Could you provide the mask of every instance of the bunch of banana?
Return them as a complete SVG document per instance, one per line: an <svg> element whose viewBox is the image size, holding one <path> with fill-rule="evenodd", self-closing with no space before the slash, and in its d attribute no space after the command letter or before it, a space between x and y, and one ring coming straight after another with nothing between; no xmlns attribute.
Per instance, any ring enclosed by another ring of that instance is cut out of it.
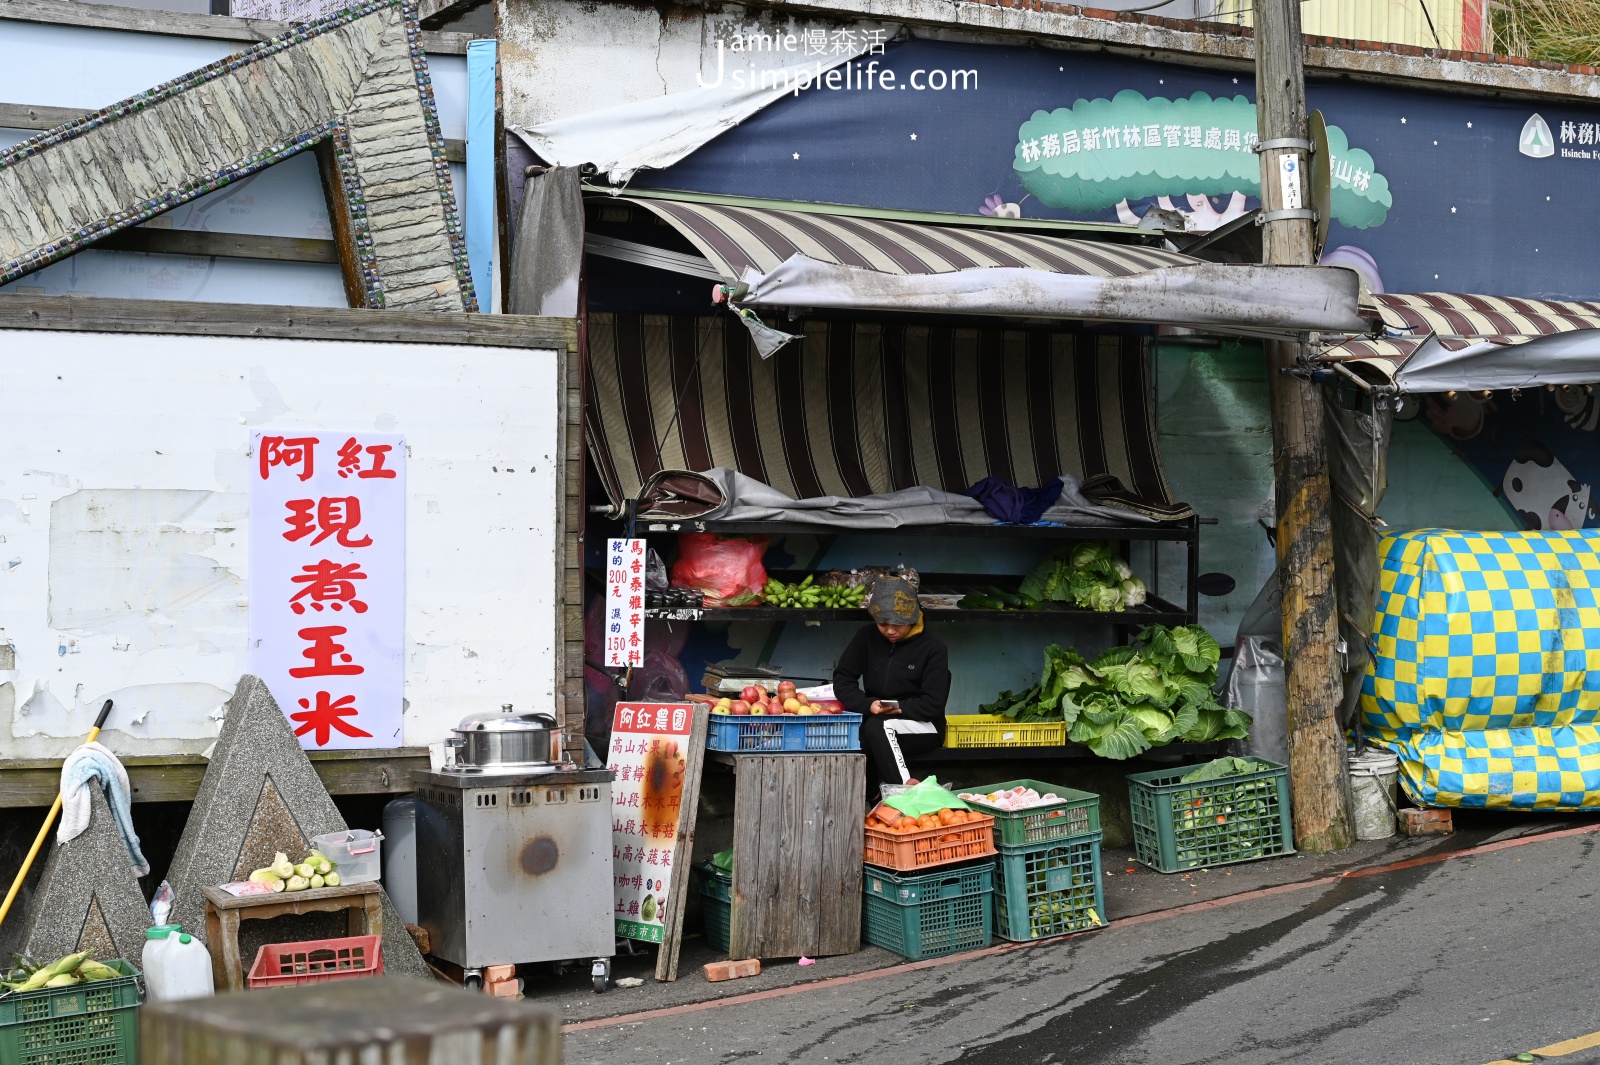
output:
<svg viewBox="0 0 1600 1065"><path fill-rule="evenodd" d="M311 850L303 862L292 863L283 852L276 852L272 865L254 871L249 877L250 881L269 885L274 892L301 890L339 886L341 880L333 862L316 850Z"/></svg>
<svg viewBox="0 0 1600 1065"><path fill-rule="evenodd" d="M860 608L864 605L867 590L865 585L848 586L843 584L823 587L820 596L822 605L833 608L842 609Z"/></svg>
<svg viewBox="0 0 1600 1065"><path fill-rule="evenodd" d="M91 952L85 951L66 956L48 964L38 965L29 972L25 963L23 970L17 973L18 979L0 982L9 991L30 991L46 988L64 987L86 982L117 978L123 975L116 970L91 958Z"/></svg>
<svg viewBox="0 0 1600 1065"><path fill-rule="evenodd" d="M813 575L807 575L802 582L785 584L775 578L769 579L763 594L763 599L766 604L772 606L794 608L814 608L822 604L821 596L824 589L813 585Z"/></svg>

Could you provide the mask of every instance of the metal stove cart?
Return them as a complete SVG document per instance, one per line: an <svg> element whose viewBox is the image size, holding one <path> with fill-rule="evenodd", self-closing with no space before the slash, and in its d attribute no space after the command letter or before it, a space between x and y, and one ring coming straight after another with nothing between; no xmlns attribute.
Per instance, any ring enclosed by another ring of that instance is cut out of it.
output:
<svg viewBox="0 0 1600 1065"><path fill-rule="evenodd" d="M470 716L458 729L458 763L436 771L415 771L418 921L429 933L433 955L463 968L468 986L480 985L482 969L490 965L591 959L595 991L606 988L615 941L612 909L611 770L582 770L561 762L560 736L553 718L544 714L484 714Z"/></svg>

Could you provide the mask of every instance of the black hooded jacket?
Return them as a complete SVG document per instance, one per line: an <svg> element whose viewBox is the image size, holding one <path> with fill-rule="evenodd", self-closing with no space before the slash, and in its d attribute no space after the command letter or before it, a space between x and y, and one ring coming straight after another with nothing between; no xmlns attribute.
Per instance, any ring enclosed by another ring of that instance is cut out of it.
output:
<svg viewBox="0 0 1600 1065"><path fill-rule="evenodd" d="M946 643L925 631L893 643L884 638L875 625L866 625L857 632L838 659L833 676L834 695L847 711L868 715L873 699L898 700L904 718L935 723L941 735L945 728L945 707L951 683Z"/></svg>

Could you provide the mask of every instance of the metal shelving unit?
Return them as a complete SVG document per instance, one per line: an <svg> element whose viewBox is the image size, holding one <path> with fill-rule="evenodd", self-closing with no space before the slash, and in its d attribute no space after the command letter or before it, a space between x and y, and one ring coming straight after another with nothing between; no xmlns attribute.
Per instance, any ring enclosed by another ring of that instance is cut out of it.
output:
<svg viewBox="0 0 1600 1065"><path fill-rule="evenodd" d="M879 529L845 529L814 523L764 521L668 520L640 518L634 526L634 535L672 535L687 532L772 536L806 535L827 537L889 535L924 538L987 539L1002 538L1049 542L1080 540L1141 541L1172 542L1186 544L1186 604L1179 606L1151 594L1144 606L1120 612L1100 612L1056 605L1040 610L987 610L929 609L930 617L942 622L1094 621L1129 629L1151 624L1191 624L1198 616L1197 578L1200 522L1197 518L1180 523L1102 526L918 525ZM651 610L648 617L670 620L740 621L858 621L867 615L859 609L751 607ZM930 594L976 592L986 584L1014 587L1018 578L999 575L953 575L923 574L923 591Z"/></svg>

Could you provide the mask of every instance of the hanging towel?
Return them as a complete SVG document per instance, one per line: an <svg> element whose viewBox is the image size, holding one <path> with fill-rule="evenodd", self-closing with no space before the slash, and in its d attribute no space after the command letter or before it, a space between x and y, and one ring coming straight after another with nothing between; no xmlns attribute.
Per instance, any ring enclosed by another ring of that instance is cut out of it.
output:
<svg viewBox="0 0 1600 1065"><path fill-rule="evenodd" d="M1013 485L998 477L989 476L968 488L964 494L976 499L993 518L1002 523L1034 524L1062 497L1064 486L1062 479L1058 477L1037 488L1024 488Z"/></svg>
<svg viewBox="0 0 1600 1065"><path fill-rule="evenodd" d="M126 770L113 752L97 742L82 744L68 755L63 765L61 780L62 815L57 842L64 844L82 834L88 827L91 811L90 781L97 781L104 793L110 810L123 840L136 877L147 875L149 868L131 821L131 790Z"/></svg>

